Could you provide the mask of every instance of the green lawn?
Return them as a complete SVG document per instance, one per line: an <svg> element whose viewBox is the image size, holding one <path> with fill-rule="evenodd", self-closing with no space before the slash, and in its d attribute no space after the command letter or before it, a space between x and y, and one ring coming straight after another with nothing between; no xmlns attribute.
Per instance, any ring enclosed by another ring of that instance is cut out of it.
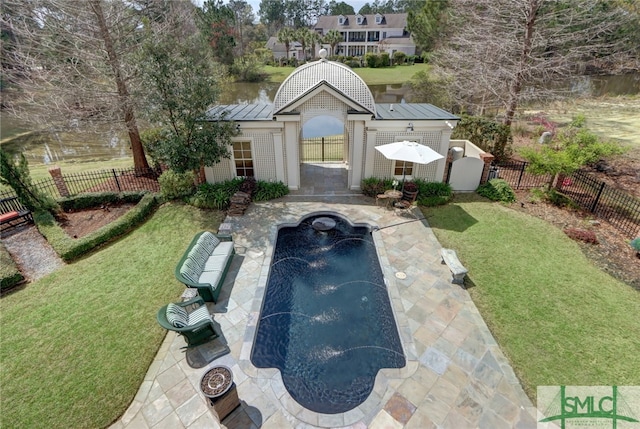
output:
<svg viewBox="0 0 640 429"><path fill-rule="evenodd" d="M408 66L398 66L383 68L358 68L352 69L369 85L396 84L401 84L410 80L418 71L428 70L428 64L416 64ZM283 82L291 73L295 67L280 67L266 66L262 69L269 75L269 81L274 82Z"/></svg>
<svg viewBox="0 0 640 429"><path fill-rule="evenodd" d="M129 235L90 256L63 268L0 300L0 325L3 331L0 340L1 426L20 428L105 428L126 410L137 391L166 333L156 322L155 313L162 305L178 299L184 288L173 276L174 267L195 233L204 229L216 231L221 219L219 212L201 211L189 206L168 203L162 207L144 224Z"/></svg>
<svg viewBox="0 0 640 429"><path fill-rule="evenodd" d="M540 385L640 385L640 322L640 293L599 270L584 256L579 247L560 230L539 219L515 211L472 194L458 197L449 205L422 210L443 247L455 248L462 263L468 268L469 292L500 346L512 364L528 395L535 401L536 387Z"/></svg>

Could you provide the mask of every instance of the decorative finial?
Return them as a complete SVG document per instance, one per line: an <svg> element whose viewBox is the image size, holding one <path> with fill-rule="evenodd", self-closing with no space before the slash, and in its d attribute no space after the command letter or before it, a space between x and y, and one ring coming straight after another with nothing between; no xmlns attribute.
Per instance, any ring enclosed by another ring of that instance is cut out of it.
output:
<svg viewBox="0 0 640 429"><path fill-rule="evenodd" d="M324 48L323 48L319 50L319 55L322 60L324 60L326 58L327 54L327 50Z"/></svg>

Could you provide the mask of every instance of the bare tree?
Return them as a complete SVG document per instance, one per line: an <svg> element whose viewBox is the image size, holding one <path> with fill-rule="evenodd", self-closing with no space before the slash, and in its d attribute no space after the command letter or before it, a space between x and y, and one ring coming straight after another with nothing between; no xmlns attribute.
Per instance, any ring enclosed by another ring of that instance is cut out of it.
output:
<svg viewBox="0 0 640 429"><path fill-rule="evenodd" d="M541 0L450 0L449 19L455 30L434 58L435 63L449 73L453 81L452 93L459 105L481 114L487 106L504 112L504 123L510 126L520 103L557 96L563 88L553 85L579 71L592 58L621 54L622 38L614 36L630 20L630 14L612 2L597 0L560 0L552 2Z"/></svg>
<svg viewBox="0 0 640 429"><path fill-rule="evenodd" d="M88 127L92 129L101 124L117 124L128 132L135 168L143 170L149 169L137 126L134 104L129 89L135 66L130 55L137 45L137 33L141 24L139 11L118 0L109 1L93 0L80 2L72 0L35 0L27 2L20 0L5 0L1 24L10 30L13 37L10 49L12 66L10 79L17 89L11 96L16 100L12 105L14 113L33 124L52 129L63 129Z"/></svg>

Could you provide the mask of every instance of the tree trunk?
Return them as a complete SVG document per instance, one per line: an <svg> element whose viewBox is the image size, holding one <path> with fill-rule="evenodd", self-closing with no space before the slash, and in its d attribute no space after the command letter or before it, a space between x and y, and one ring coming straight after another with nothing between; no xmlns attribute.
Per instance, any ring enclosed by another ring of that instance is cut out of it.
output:
<svg viewBox="0 0 640 429"><path fill-rule="evenodd" d="M124 121L126 125L131 145L135 170L147 171L150 168L147 161L137 125L135 116L129 93L121 71L119 60L114 47L107 25L102 7L99 0L90 0L91 8L96 17L99 26L100 36L104 42L108 60L114 74Z"/></svg>
<svg viewBox="0 0 640 429"><path fill-rule="evenodd" d="M527 69L527 64L530 58L534 33L537 12L540 6L541 0L529 0L529 10L527 11L525 32L520 59L517 71L511 84L509 90L509 99L505 116L504 124L511 127L519 101L519 97L525 77L524 74Z"/></svg>

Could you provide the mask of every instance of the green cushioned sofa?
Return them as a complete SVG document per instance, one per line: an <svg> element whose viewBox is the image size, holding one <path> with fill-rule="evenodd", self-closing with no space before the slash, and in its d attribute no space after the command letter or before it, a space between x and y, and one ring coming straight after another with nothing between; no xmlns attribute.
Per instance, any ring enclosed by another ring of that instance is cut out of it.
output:
<svg viewBox="0 0 640 429"><path fill-rule="evenodd" d="M220 293L222 286L235 252L232 237L228 235L217 235L205 230L196 235L182 257L175 270L175 277L187 287L197 289L200 297L206 302L216 302Z"/></svg>

